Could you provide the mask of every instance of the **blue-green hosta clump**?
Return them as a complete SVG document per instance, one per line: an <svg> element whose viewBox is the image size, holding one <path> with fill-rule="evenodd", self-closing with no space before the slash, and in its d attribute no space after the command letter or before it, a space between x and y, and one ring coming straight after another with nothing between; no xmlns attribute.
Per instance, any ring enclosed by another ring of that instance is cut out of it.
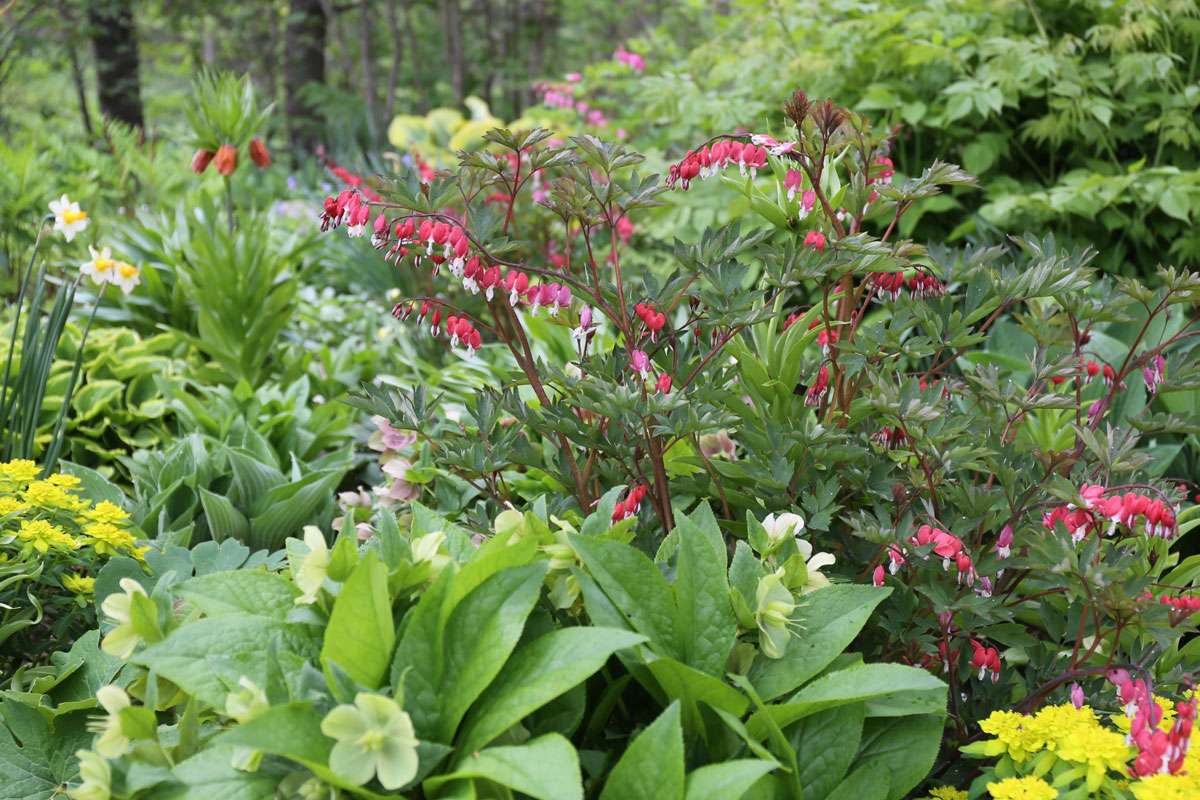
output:
<svg viewBox="0 0 1200 800"><path fill-rule="evenodd" d="M632 521L610 522L620 491L613 491L588 518L556 519L539 500L529 512L504 511L486 536L471 533L415 503L405 531L385 514L375 536L361 544L350 526L330 544L316 527L287 542L287 565L266 558L230 559L242 568L200 569L237 543L210 544L203 558L175 548L152 564L152 577L130 571L101 577L96 591L104 622L33 682L0 698L0 775L28 767L30 791L65 784L74 798L353 797L687 800L750 798L904 797L930 769L941 739L947 686L923 670L896 664L864 664L860 655L846 651L888 589L827 582L818 576L826 558L800 539L804 521L792 514L748 523L750 537L730 550L706 504L683 516L653 559L631 545ZM768 613L754 604L766 584Z"/></svg>

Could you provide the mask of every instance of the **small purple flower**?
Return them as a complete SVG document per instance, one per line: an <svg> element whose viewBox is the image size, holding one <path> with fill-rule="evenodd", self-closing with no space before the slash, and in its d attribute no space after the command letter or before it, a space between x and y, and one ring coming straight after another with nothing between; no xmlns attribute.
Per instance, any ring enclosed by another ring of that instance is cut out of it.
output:
<svg viewBox="0 0 1200 800"><path fill-rule="evenodd" d="M377 429L370 437L367 445L377 451L383 452L403 450L417 441L415 433L399 430L393 427L386 418L376 415L370 419Z"/></svg>
<svg viewBox="0 0 1200 800"><path fill-rule="evenodd" d="M1070 696L1073 706L1077 709L1082 708L1086 701L1086 697L1083 688L1077 683L1072 683L1070 690Z"/></svg>

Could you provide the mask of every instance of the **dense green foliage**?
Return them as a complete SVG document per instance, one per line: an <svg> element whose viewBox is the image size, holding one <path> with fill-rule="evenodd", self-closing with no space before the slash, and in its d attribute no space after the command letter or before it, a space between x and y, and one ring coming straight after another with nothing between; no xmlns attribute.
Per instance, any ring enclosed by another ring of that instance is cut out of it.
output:
<svg viewBox="0 0 1200 800"><path fill-rule="evenodd" d="M1189 0L655 3L482 0L168 4L99 0L0 11L0 342L0 800L407 797L417 800L842 800L1190 797L1200 790L1200 754L1188 751L1200 660L1200 485L1200 243L1192 224L1200 207L1200 13Z"/></svg>

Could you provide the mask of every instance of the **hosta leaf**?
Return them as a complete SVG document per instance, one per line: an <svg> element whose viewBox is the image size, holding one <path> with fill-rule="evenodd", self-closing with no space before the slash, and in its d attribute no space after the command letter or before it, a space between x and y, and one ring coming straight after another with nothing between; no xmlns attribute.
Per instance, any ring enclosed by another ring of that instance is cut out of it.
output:
<svg viewBox="0 0 1200 800"><path fill-rule="evenodd" d="M242 541L248 537L250 526L246 518L225 496L216 494L201 487L198 492L212 539L219 542L228 539Z"/></svg>

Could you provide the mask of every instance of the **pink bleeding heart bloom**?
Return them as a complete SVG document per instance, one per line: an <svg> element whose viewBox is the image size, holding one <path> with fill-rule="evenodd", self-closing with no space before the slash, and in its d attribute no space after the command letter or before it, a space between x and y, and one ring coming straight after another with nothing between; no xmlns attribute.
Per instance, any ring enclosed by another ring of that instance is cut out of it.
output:
<svg viewBox="0 0 1200 800"><path fill-rule="evenodd" d="M809 231L802 244L806 247L812 248L818 252L824 252L826 245L826 237L819 231Z"/></svg>
<svg viewBox="0 0 1200 800"><path fill-rule="evenodd" d="M1143 376L1148 391L1152 396L1156 394L1159 386L1165 379L1166 363L1161 354L1152 359L1143 370Z"/></svg>
<svg viewBox="0 0 1200 800"><path fill-rule="evenodd" d="M819 406L823 403L829 388L829 370L827 365L822 365L812 385L808 390L805 397L805 404L814 407Z"/></svg>
<svg viewBox="0 0 1200 800"><path fill-rule="evenodd" d="M647 354L641 350L633 350L631 353L631 368L644 380L650 376L651 372L651 363Z"/></svg>
<svg viewBox="0 0 1200 800"><path fill-rule="evenodd" d="M656 382L656 388L659 393L664 394L669 394L672 387L672 379L670 375L666 373L660 373Z"/></svg>
<svg viewBox="0 0 1200 800"><path fill-rule="evenodd" d="M1077 683L1073 683L1070 688L1070 698L1073 705L1076 709L1081 709L1086 702L1086 696L1081 685Z"/></svg>
<svg viewBox="0 0 1200 800"><path fill-rule="evenodd" d="M875 567L873 574L873 585L877 587L883 586L885 582L885 571L883 565L881 564Z"/></svg>
<svg viewBox="0 0 1200 800"><path fill-rule="evenodd" d="M1005 525L997 539L995 550L998 557L1003 560L1009 558L1014 538L1014 532L1011 525Z"/></svg>

